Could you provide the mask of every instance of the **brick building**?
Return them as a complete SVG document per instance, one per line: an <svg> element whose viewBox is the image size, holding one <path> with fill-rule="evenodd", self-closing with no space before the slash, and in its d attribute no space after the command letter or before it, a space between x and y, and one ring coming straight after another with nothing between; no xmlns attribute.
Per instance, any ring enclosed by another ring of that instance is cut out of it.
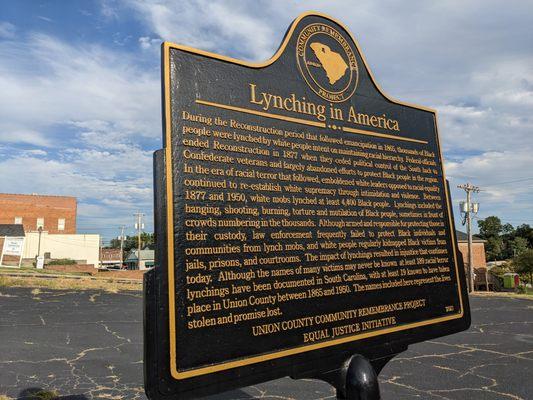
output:
<svg viewBox="0 0 533 400"><path fill-rule="evenodd" d="M485 240L484 240L474 235L472 237L472 242L473 264L474 268L486 268L485 245ZM468 263L468 238L467 234L460 231L456 231L457 238L459 250L461 251L465 265L465 267Z"/></svg>
<svg viewBox="0 0 533 400"><path fill-rule="evenodd" d="M474 234L472 240L472 245L473 263L475 278L474 280L475 290L486 290L486 282L485 274L487 274L487 265L485 251L485 241ZM461 252L465 268L465 273L468 274L468 238L467 234L456 230L456 233L460 253ZM497 290L499 287L499 283L497 279L489 273L487 278L490 290Z"/></svg>
<svg viewBox="0 0 533 400"><path fill-rule="evenodd" d="M42 230L51 234L76 234L76 226L77 202L76 197L41 195L33 194L29 195L25 194L4 194L0 193L0 224L23 224L25 232L33 232L38 231L41 226Z"/></svg>
<svg viewBox="0 0 533 400"><path fill-rule="evenodd" d="M123 257L120 249L106 248L102 248L100 251L100 267L107 267L111 266L122 267Z"/></svg>

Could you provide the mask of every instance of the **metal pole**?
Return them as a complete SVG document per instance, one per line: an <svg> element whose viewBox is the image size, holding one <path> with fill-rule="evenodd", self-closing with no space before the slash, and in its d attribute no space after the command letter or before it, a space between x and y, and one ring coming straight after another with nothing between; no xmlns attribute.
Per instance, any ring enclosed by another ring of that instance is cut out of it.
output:
<svg viewBox="0 0 533 400"><path fill-rule="evenodd" d="M2 247L2 253L0 255L0 266L2 266L4 254L5 248L6 247L5 245L7 240L7 236L4 236L4 241ZM19 266L20 268L20 265Z"/></svg>
<svg viewBox="0 0 533 400"><path fill-rule="evenodd" d="M120 246L120 269L124 268L123 267L124 260L123 259L123 253L124 237L124 233L125 225L121 226Z"/></svg>
<svg viewBox="0 0 533 400"><path fill-rule="evenodd" d="M42 227L39 227L38 230L39 234L38 245L38 250L37 257L41 256L40 255L41 243L41 239L42 229L43 231Z"/></svg>
<svg viewBox="0 0 533 400"><path fill-rule="evenodd" d="M140 271L141 267L141 231L143 227L142 221L142 217L144 216L144 214L139 212L135 214L137 218L137 224L136 222L138 234L138 268Z"/></svg>
<svg viewBox="0 0 533 400"><path fill-rule="evenodd" d="M489 292L489 280L488 276L489 270L487 264L485 267L485 278L486 288L486 292Z"/></svg>
<svg viewBox="0 0 533 400"><path fill-rule="evenodd" d="M373 366L368 359L361 355L356 354L351 357L344 363L340 371L339 381L340 385L336 387L337 391L337 399L341 400L377 400L381 399L378 376Z"/></svg>
<svg viewBox="0 0 533 400"><path fill-rule="evenodd" d="M141 267L141 214L139 214L138 217L138 268L140 271Z"/></svg>
<svg viewBox="0 0 533 400"><path fill-rule="evenodd" d="M473 256L472 247L472 232L471 228L472 216L472 212L477 213L477 204L475 210L473 209L473 205L471 201L471 193L480 191L479 187L475 186L470 183L465 183L467 184L458 185L458 188L465 190L467 196L466 205L466 210L461 210L462 213L465 213L465 218L467 225L468 247L468 281L470 293L475 291L474 276Z"/></svg>
<svg viewBox="0 0 533 400"><path fill-rule="evenodd" d="M99 260L100 258L99 267L102 268L103 266L103 262L102 258L103 252L103 239L104 238L100 237L99 248Z"/></svg>
<svg viewBox="0 0 533 400"><path fill-rule="evenodd" d="M468 247L468 264L469 284L471 292L475 292L474 275L473 261L472 246L472 242L471 219L471 191L467 190L467 222Z"/></svg>

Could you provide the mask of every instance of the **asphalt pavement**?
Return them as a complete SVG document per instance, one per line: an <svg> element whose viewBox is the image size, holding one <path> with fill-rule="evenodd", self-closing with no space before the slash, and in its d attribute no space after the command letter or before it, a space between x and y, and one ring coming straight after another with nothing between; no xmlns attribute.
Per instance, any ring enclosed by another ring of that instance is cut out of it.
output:
<svg viewBox="0 0 533 400"><path fill-rule="evenodd" d="M33 391L39 389L58 392L65 399L79 400L96 398L119 399L145 399L142 376L142 295L138 292L109 293L93 291L57 291L53 289L0 288L0 394L13 398L23 398ZM482 400L505 399L522 400L533 399L533 300L495 297L471 297L473 323L468 331L414 345L393 360L385 367L380 376L382 399L453 399ZM285 378L206 398L212 400L262 399L267 400L314 400L335 399L335 393L332 387L320 381Z"/></svg>

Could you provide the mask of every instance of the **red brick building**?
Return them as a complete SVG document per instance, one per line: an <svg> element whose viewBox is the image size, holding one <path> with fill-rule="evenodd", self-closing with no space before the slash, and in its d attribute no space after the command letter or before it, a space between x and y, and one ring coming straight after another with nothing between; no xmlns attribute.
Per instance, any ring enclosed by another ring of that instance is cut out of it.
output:
<svg viewBox="0 0 533 400"><path fill-rule="evenodd" d="M486 290L486 281L485 274L487 274L487 267L485 249L486 241L473 234L472 241L472 249L474 273L475 275L474 284L476 290ZM465 273L468 274L468 236L464 233L456 230L456 235L457 237L459 250L462 254L463 261L465 266ZM498 280L489 273L487 278L490 290L496 290L499 286Z"/></svg>
<svg viewBox="0 0 533 400"><path fill-rule="evenodd" d="M472 235L472 242L473 264L474 268L486 268L485 245L485 240L482 239L475 235ZM459 249L462 254L465 267L468 263L468 235L460 231L456 231L457 240Z"/></svg>
<svg viewBox="0 0 533 400"><path fill-rule="evenodd" d="M106 248L102 248L100 251L100 267L115 266L122 267L123 257L120 249Z"/></svg>
<svg viewBox="0 0 533 400"><path fill-rule="evenodd" d="M22 224L26 232L38 231L40 226L45 231L51 234L76 234L76 228L77 202L76 197L41 195L33 194L29 195L23 194L4 194L0 193L0 224Z"/></svg>

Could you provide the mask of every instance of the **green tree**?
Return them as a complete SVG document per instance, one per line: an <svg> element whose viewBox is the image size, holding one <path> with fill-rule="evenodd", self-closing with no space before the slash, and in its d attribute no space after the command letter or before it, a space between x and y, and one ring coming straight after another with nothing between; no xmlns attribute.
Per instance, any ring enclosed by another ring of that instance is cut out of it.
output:
<svg viewBox="0 0 533 400"><path fill-rule="evenodd" d="M521 224L523 225L518 226L515 231L514 233L515 237L520 237L524 238L528 240L528 246L529 248L533 248L533 229L530 225L526 224Z"/></svg>
<svg viewBox="0 0 533 400"><path fill-rule="evenodd" d="M485 248L486 256L488 261L492 261L501 259L504 248L504 242L500 237L496 236L491 236L486 239Z"/></svg>
<svg viewBox="0 0 533 400"><path fill-rule="evenodd" d="M503 241L503 250L501 256L502 259L507 259L512 258L515 254L512 244L513 239L514 241L515 231L514 227L511 224L507 223L502 226L502 233L500 236Z"/></svg>
<svg viewBox="0 0 533 400"><path fill-rule="evenodd" d="M507 223L502 226L502 231L504 235L513 235L515 230L513 226L509 223Z"/></svg>
<svg viewBox="0 0 533 400"><path fill-rule="evenodd" d="M154 233L141 232L141 248L144 249L148 248L153 250L155 245ZM127 255L132 249L138 249L138 235L133 235L131 236L129 235L125 237L124 244L124 251ZM120 239L115 238L110 241L109 248L120 248Z"/></svg>
<svg viewBox="0 0 533 400"><path fill-rule="evenodd" d="M143 249L147 248L151 249L154 249L155 245L155 237L154 233L141 232L141 245Z"/></svg>
<svg viewBox="0 0 533 400"><path fill-rule="evenodd" d="M512 251L513 256L515 256L519 255L528 249L529 241L525 238L520 236L516 236L513 240L510 241L510 247Z"/></svg>
<svg viewBox="0 0 533 400"><path fill-rule="evenodd" d="M484 239L488 239L491 237L498 237L502 231L503 227L501 221L498 217L494 216L490 216L482 220L478 221L479 232L479 236Z"/></svg>
<svg viewBox="0 0 533 400"><path fill-rule="evenodd" d="M529 279L529 283L533 283L533 249L528 249L520 254L514 258L513 263L514 268L516 273L528 275Z"/></svg>
<svg viewBox="0 0 533 400"><path fill-rule="evenodd" d="M479 236L487 241L485 245L487 261L507 259L511 258L523 252L527 249L533 247L533 228L526 224L520 225L516 229L509 223L503 224L497 216L490 216L477 222L480 230Z"/></svg>
<svg viewBox="0 0 533 400"><path fill-rule="evenodd" d="M504 257L505 244L500 235L503 229L501 221L497 216L490 216L485 219L478 221L478 226L480 231L479 236L486 240L485 247L487 260L491 261L500 259ZM507 225L505 229L509 229Z"/></svg>

